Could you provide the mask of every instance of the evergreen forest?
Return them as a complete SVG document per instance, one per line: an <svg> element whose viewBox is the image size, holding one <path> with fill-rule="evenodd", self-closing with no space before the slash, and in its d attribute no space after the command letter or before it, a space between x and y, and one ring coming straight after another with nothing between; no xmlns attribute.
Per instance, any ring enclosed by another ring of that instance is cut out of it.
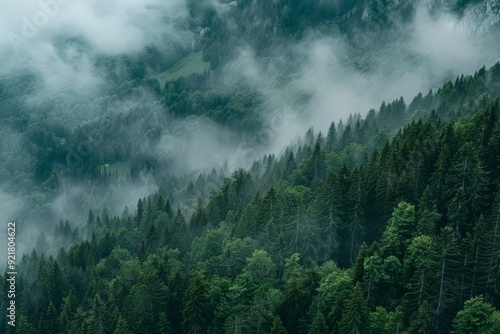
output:
<svg viewBox="0 0 500 334"><path fill-rule="evenodd" d="M17 222L15 326L1 313L0 334L127 334L131 333L234 334L377 334L402 333L500 334L500 59L476 67L473 72L447 73L447 78L405 100L403 92L367 110L345 110L341 118L333 110L323 117L324 129L311 126L277 150L265 149L270 116L284 100L294 114L274 135L291 131L294 120L305 123L317 97L312 89L297 89L292 83L300 80L305 56L289 46L307 42L316 33L342 36L349 56L339 60L345 67L370 78L380 58L389 55L388 62L425 66L425 55L400 54L409 35L403 28L416 15L415 1L384 1L257 0L219 1L186 0L187 17L179 28L192 33L192 41L170 41L168 53L161 43L148 45L139 52L116 55L92 53L92 73L101 73L102 88L91 94L62 89L59 95L49 94L44 74L32 68L0 75L0 198L13 216L3 217ZM263 89L257 78L242 80L240 75L251 62L241 57L249 47L257 67L275 73ZM459 17L489 1L440 1L430 11L448 10ZM9 308L10 273L2 265L0 308ZM59 41L61 50L91 50L91 43L78 38ZM360 48L357 31L370 31L375 21L382 32ZM235 153L244 150L258 153L243 157ZM496 29L483 39L500 36Z"/></svg>

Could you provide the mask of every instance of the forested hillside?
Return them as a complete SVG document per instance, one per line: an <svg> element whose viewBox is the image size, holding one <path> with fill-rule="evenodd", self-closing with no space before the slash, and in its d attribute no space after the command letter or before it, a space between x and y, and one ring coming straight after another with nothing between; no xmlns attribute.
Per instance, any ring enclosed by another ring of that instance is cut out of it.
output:
<svg viewBox="0 0 500 334"><path fill-rule="evenodd" d="M417 33L426 30L411 25L418 1L368 1L244 1L221 3L206 1L187 1L187 18L180 24L187 38L149 45L139 52L111 55L91 50L91 46L82 38L68 38L63 42L57 40L58 55L66 66L76 68L76 80L65 81L65 69L52 77L45 73L47 66L29 66L9 72L0 71L0 124L2 144L0 167L1 190L13 203L24 202L9 218L50 221L59 220L65 211L53 213L55 204L62 195L79 217L91 208L106 206L119 212L131 201L120 199L120 191L110 185L120 178L123 188L130 183L147 190L138 193L144 194L160 188L183 188L201 172L211 176L203 192L207 193L229 172L225 162L237 160L230 168L247 167L259 156L237 156L241 150L259 144L258 151L271 152L262 135L275 117L282 118L281 109L290 110L298 124L331 123L330 114L338 121L352 113L364 113L385 99L404 95L411 98L421 89L436 87L462 73L471 73L484 64L479 52L470 56L474 61L459 62L457 66L447 67L452 61L443 62L430 52L426 44L413 48L407 44L413 39L431 37ZM348 94L325 102L333 107L317 109L318 91L327 94L346 89ZM463 10L471 1L450 2L442 1L432 9L447 7L456 12ZM406 121L400 114L393 117L390 111L381 122L398 127ZM486 34L473 38L489 45L497 45ZM485 81L477 93L498 88ZM282 133L281 142L287 143L293 139L293 134ZM318 67L316 57L335 60ZM172 201L182 205L185 195L172 196ZM357 105L358 95L369 95L364 103ZM494 19L496 7L489 6L487 12ZM467 72L458 65L477 64ZM330 44L340 49L326 50L322 46ZM190 205L183 208L183 214L190 214ZM481 24L489 22L473 16ZM57 90L48 83L57 82Z"/></svg>
<svg viewBox="0 0 500 334"><path fill-rule="evenodd" d="M419 94L407 107L402 99L384 105L364 118L354 115L344 124L332 124L327 134L309 131L302 140L279 157L270 155L255 163L250 170L237 170L210 194L206 202L200 201L193 215L187 218L161 193L139 200L133 213L125 212L119 216L89 212L85 231L74 230L68 223L60 222L52 233L68 247L43 254L52 247L40 238L36 250L24 256L19 268L17 333L338 333L497 333L500 327L500 201L499 188L500 117L499 101L477 82L500 80L498 64L490 70L481 69L473 77L462 77L425 96ZM192 184L187 191L198 198L203 190ZM412 120L392 137L390 133L404 124L406 119Z"/></svg>
<svg viewBox="0 0 500 334"><path fill-rule="evenodd" d="M59 24L59 13L28 45L32 50L14 54L12 65L2 65L4 54L0 52L0 219L17 221L17 250L15 294L16 326L8 325L9 318L0 317L0 333L39 334L67 333L84 334L170 333L197 334L453 333L500 333L500 64L498 57L500 10L495 1L338 0L243 0L237 1L185 0L123 2L124 11L81 1L76 14L113 23L127 16L124 32L142 32L115 46L114 37L99 45L93 38L108 31L96 29L91 34L76 23ZM5 269L0 284L0 307L5 310L11 304L9 275Z"/></svg>

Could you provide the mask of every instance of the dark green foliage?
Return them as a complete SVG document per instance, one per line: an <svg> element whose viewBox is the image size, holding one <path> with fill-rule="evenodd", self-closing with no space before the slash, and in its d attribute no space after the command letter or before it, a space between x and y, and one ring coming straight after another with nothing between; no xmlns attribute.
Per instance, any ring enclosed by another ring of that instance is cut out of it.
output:
<svg viewBox="0 0 500 334"><path fill-rule="evenodd" d="M362 290L359 281L355 286L352 291L351 296L345 303L345 304L342 316L342 321L340 325L340 333L358 333L362 334L365 333L369 333L369 310L367 302L362 293Z"/></svg>
<svg viewBox="0 0 500 334"><path fill-rule="evenodd" d="M47 309L43 314L41 319L40 320L39 329L39 333L42 334L56 333L59 332L59 326L57 318L58 317L57 312L57 311L52 303L50 303Z"/></svg>
<svg viewBox="0 0 500 334"><path fill-rule="evenodd" d="M413 333L432 334L438 333L434 319L433 312L428 302L424 301L420 306L417 313L416 317L412 320L409 329L409 333Z"/></svg>
<svg viewBox="0 0 500 334"><path fill-rule="evenodd" d="M184 302L184 306L182 314L183 317L182 324L183 333L190 334L205 333L209 320L210 315L208 302L206 294L206 288L204 279L201 273L197 272L190 277L187 289L185 293Z"/></svg>
<svg viewBox="0 0 500 334"><path fill-rule="evenodd" d="M495 310L492 306L484 302L484 298L482 296L473 298L467 301L464 306L464 309L458 312L453 322L453 327L452 334L481 333L492 333L492 325L490 320Z"/></svg>
<svg viewBox="0 0 500 334"><path fill-rule="evenodd" d="M288 333L283 324L279 316L275 316L272 322L271 332L269 333L274 334L286 334Z"/></svg>
<svg viewBox="0 0 500 334"><path fill-rule="evenodd" d="M420 93L408 107L401 98L370 112L366 118L355 115L345 122L332 123L326 137L310 128L303 141L285 149L280 157L272 154L256 161L250 170L224 171L163 178L158 160L130 156L127 148L114 147L125 135L119 131L108 139L116 155L123 155L138 175L146 164L163 185L158 193L138 200L136 211L114 216L106 209L90 211L81 218L88 223L82 230L63 220L56 224L53 235L41 234L36 242L37 250L19 260L17 291L19 333L280 333L484 333L498 333L500 298L500 212L499 177L500 125L497 101L484 92L481 99L471 95L486 74L493 76L498 66L470 77L462 77L425 96ZM165 86L165 97L181 115L188 107L204 105L206 113L221 122L237 123L238 118L259 103L252 93L232 96L186 91L195 84L184 78ZM51 179L51 163L62 157L48 154L63 149L51 142L47 129L30 128L27 135L41 151L35 176L41 180ZM287 2L290 11L276 22L279 29L297 31L313 22L297 18L297 10L313 11L315 16L330 15L319 10L319 2ZM109 170L97 168L100 152L72 171L72 177L112 182ZM202 46L214 69L231 56L215 39ZM192 2L193 10L204 13L201 21L216 25L214 13ZM75 129L74 133L53 129L68 140L78 142L87 130ZM273 2L255 1L253 9L278 13ZM238 8L250 11L250 2L241 1ZM117 118L117 123L135 122L138 118ZM64 245L61 249L50 244L53 237ZM155 140L155 131L150 129L148 140ZM251 127L251 116L242 127ZM6 283L0 285L6 293Z"/></svg>

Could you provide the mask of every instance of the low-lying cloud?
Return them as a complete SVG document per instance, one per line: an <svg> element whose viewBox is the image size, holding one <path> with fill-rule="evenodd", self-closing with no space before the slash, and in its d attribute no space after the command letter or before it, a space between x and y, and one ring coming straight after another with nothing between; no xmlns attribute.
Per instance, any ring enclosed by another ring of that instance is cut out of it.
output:
<svg viewBox="0 0 500 334"><path fill-rule="evenodd" d="M293 73L288 79L280 82L276 79L285 60L276 58L273 66L252 57L248 47L242 48L238 59L228 69L245 63L246 69L237 74L259 86L267 101L263 111L270 124L284 109L293 110L296 117L287 119L286 130L273 130L271 125L267 125L272 135L269 146L263 148L262 152L278 152L310 127L326 132L331 121L345 120L352 113L366 114L371 108L377 108L383 101L390 102L402 96L408 105L419 92L425 93L440 86L462 74L472 74L482 66L490 66L499 60L500 48L500 38L492 32L500 14L492 17L490 12L478 16L478 8L489 10L485 3L468 9L460 16L445 11L431 15L425 6L417 6L411 22L394 21L398 29L396 39L382 48L370 50L366 53L353 52L353 39L339 34L333 36L312 32L300 43L289 48L288 52L295 60L292 65ZM370 45L377 45L377 39L382 39L387 33L381 25L374 22L366 26L378 28L366 32L364 37L369 39ZM294 102L301 95L307 96L306 105ZM245 144L249 151L256 145ZM277 99L276 96L289 96L285 99ZM490 23L485 25L484 18L489 18ZM359 45L354 45L354 50L359 50Z"/></svg>
<svg viewBox="0 0 500 334"><path fill-rule="evenodd" d="M11 74L26 69L36 72L43 78L47 87L55 91L68 87L69 82L75 84L74 91L89 95L87 90L98 89L102 80L92 65L95 55L115 56L139 52L145 47L157 43L189 43L190 35L187 28L188 13L185 1L179 0L122 0L99 1L95 0L29 0L25 1L4 1L0 3L0 74Z"/></svg>

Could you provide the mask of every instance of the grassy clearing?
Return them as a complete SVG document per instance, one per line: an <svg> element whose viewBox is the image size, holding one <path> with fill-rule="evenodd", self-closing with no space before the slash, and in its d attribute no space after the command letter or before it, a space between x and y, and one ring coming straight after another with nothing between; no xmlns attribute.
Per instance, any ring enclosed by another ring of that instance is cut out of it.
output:
<svg viewBox="0 0 500 334"><path fill-rule="evenodd" d="M202 52L192 53L188 55L182 59L166 71L156 77L160 81L160 86L162 89L167 81L175 80L183 76L187 76L193 73L201 74L210 68L209 62L204 62L203 60Z"/></svg>
<svg viewBox="0 0 500 334"><path fill-rule="evenodd" d="M117 175L118 175L118 177L128 178L130 174L130 165L126 162L116 162L118 163L108 164L103 164L99 166L102 174L104 171L109 172L112 176Z"/></svg>

